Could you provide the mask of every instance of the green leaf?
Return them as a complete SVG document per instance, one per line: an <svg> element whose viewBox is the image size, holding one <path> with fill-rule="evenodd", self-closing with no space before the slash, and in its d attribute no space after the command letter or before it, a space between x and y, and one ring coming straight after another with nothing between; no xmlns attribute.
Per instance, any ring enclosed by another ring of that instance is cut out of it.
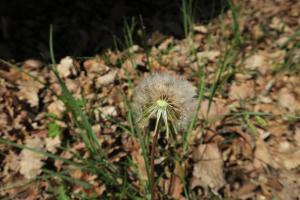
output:
<svg viewBox="0 0 300 200"><path fill-rule="evenodd" d="M61 131L61 127L54 121L48 124L48 136L52 138L54 138L59 135L60 135Z"/></svg>
<svg viewBox="0 0 300 200"><path fill-rule="evenodd" d="M58 189L58 200L70 200L70 199L66 194L66 188L65 190L64 186L60 186Z"/></svg>
<svg viewBox="0 0 300 200"><path fill-rule="evenodd" d="M265 127L267 126L267 122L263 117L259 116L255 116L257 122L260 126Z"/></svg>
<svg viewBox="0 0 300 200"><path fill-rule="evenodd" d="M85 107L87 103L87 100L83 98L79 99L76 99L76 100L78 104L81 108Z"/></svg>

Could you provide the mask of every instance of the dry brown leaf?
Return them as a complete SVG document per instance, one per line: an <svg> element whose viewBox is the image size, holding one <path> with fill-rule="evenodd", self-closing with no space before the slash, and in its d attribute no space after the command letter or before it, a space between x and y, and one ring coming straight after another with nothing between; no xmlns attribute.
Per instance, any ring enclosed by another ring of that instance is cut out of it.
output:
<svg viewBox="0 0 300 200"><path fill-rule="evenodd" d="M135 164L136 162L137 164L138 170L140 178L140 180L144 181L147 180L147 174L144 158L139 150L135 150L137 151L132 151L131 154L132 158Z"/></svg>
<svg viewBox="0 0 300 200"><path fill-rule="evenodd" d="M273 152L272 151L274 159L281 167L286 169L289 170L293 169L299 166L300 164L300 151L298 147L294 145L290 142L286 141L280 141L272 148Z"/></svg>
<svg viewBox="0 0 300 200"><path fill-rule="evenodd" d="M204 59L209 59L207 60L213 61L220 55L220 51L216 51L217 50L213 51L206 51L197 53L197 57L200 61Z"/></svg>
<svg viewBox="0 0 300 200"><path fill-rule="evenodd" d="M140 46L136 45L132 45L132 46L128 48L125 52L131 54L132 54L136 53L141 49Z"/></svg>
<svg viewBox="0 0 300 200"><path fill-rule="evenodd" d="M252 56L247 59L246 58L245 64L245 68L248 69L254 70L255 69L263 67L266 65L267 65L266 60L266 56L262 54L256 54Z"/></svg>
<svg viewBox="0 0 300 200"><path fill-rule="evenodd" d="M46 150L52 153L56 153L58 147L60 146L61 142L60 138L58 136L54 138L45 138L45 140Z"/></svg>
<svg viewBox="0 0 300 200"><path fill-rule="evenodd" d="M296 143L297 146L300 147L300 127L296 127L295 130L294 139Z"/></svg>
<svg viewBox="0 0 300 200"><path fill-rule="evenodd" d="M259 39L263 37L264 33L260 25L258 24L256 24L256 26L255 24L251 30L252 34L255 39Z"/></svg>
<svg viewBox="0 0 300 200"><path fill-rule="evenodd" d="M211 105L210 110L208 114L207 113L209 102L209 100L205 100L201 103L201 107L198 114L199 118L204 118L210 121L214 121L220 119L228 113L229 109L227 108L226 107L223 101L217 99L211 103Z"/></svg>
<svg viewBox="0 0 300 200"><path fill-rule="evenodd" d="M42 67L43 64L42 61L34 59L29 59L23 62L23 68L28 69L37 69L41 67Z"/></svg>
<svg viewBox="0 0 300 200"><path fill-rule="evenodd" d="M280 192L276 191L275 191L282 200L295 200L300 198L300 186L299 173L291 171L283 171L285 172L281 173L279 178L278 178L280 182L283 187L281 191Z"/></svg>
<svg viewBox="0 0 300 200"><path fill-rule="evenodd" d="M286 53L285 51L281 50L277 50L272 52L259 51L255 54L246 59L244 65L246 69L254 70L258 70L262 75L265 75L273 70L273 64L277 64L282 63L283 60Z"/></svg>
<svg viewBox="0 0 300 200"><path fill-rule="evenodd" d="M142 182L147 180L147 174L144 157L142 155L139 143L136 139L130 138L132 139L127 138L126 141L124 137L124 141L122 141L124 148L128 150L130 152L133 162L137 164L137 171L139 175L139 178Z"/></svg>
<svg viewBox="0 0 300 200"><path fill-rule="evenodd" d="M20 156L15 154L13 151L9 151L9 152L6 156L4 162L5 163L3 171L3 175L8 176L6 175L11 175L11 171L15 172L19 171L20 167L19 163L20 159Z"/></svg>
<svg viewBox="0 0 300 200"><path fill-rule="evenodd" d="M257 139L255 153L254 152L255 158L254 163L257 168L265 167L266 165L267 164L275 168L277 168L279 167L272 156L272 155L268 146L263 140L261 137L258 137Z"/></svg>
<svg viewBox="0 0 300 200"><path fill-rule="evenodd" d="M169 37L163 41L159 46L158 49L160 50L164 50L168 48L168 46L174 42L174 37Z"/></svg>
<svg viewBox="0 0 300 200"><path fill-rule="evenodd" d="M292 112L294 112L296 110L297 106L297 101L294 95L286 88L282 88L277 95L278 105Z"/></svg>
<svg viewBox="0 0 300 200"><path fill-rule="evenodd" d="M291 170L298 167L300 164L300 150L289 142L287 141L281 141L274 146L272 147L270 146L260 138L257 139L255 154L255 165L258 167L264 166L267 164L272 167L276 169L282 169Z"/></svg>
<svg viewBox="0 0 300 200"><path fill-rule="evenodd" d="M286 41L287 43L289 38L286 36L284 36L280 38L275 42L278 46L284 46L282 45L286 44Z"/></svg>
<svg viewBox="0 0 300 200"><path fill-rule="evenodd" d="M27 149L23 149L21 152L20 168L20 172L25 178L30 179L34 178L41 173L41 168L44 164L42 161L45 157L42 155ZM39 137L36 137L32 138L27 138L25 141L25 145L31 148L37 149L40 150L44 147L44 143Z"/></svg>
<svg viewBox="0 0 300 200"><path fill-rule="evenodd" d="M194 165L193 173L193 177L191 183L191 187L193 188L197 186L201 186L205 188L209 187L215 190L217 190L224 186L225 184L224 176L223 171L223 163L222 156L219 150L217 145L212 143L208 143L210 144L203 144L198 147L193 154L193 159L196 163Z"/></svg>
<svg viewBox="0 0 300 200"><path fill-rule="evenodd" d="M118 75L121 78L126 79L128 73L129 74L132 76L136 76L136 71L135 67L138 65L144 66L145 65L144 54L138 53L133 55L132 55L124 61ZM152 66L151 63L152 61L156 61L156 60L149 58L149 65Z"/></svg>
<svg viewBox="0 0 300 200"><path fill-rule="evenodd" d="M282 154L277 153L277 155L275 152L274 158L277 163L281 164L281 166L288 170L294 169L300 166L300 150L297 150L297 151L290 153L280 153Z"/></svg>
<svg viewBox="0 0 300 200"><path fill-rule="evenodd" d="M99 108L101 116L102 117L105 119L107 119L108 116L117 116L117 111L115 107L113 106L107 106Z"/></svg>
<svg viewBox="0 0 300 200"><path fill-rule="evenodd" d="M283 29L284 25L282 21L279 17L275 16L276 17L273 17L270 26L269 24L270 28L280 31Z"/></svg>
<svg viewBox="0 0 300 200"><path fill-rule="evenodd" d="M73 64L73 59L71 57L67 56L68 57L63 58L57 66L57 69L60 75L60 76L64 78L69 76L71 74L71 70L74 65Z"/></svg>
<svg viewBox="0 0 300 200"><path fill-rule="evenodd" d="M270 65L269 63L269 67L272 71L273 65L271 64L277 64L277 65L282 63L285 62L284 60L287 53L287 51L285 50L280 50L276 49L278 50L268 53L267 54L269 61Z"/></svg>
<svg viewBox="0 0 300 200"><path fill-rule="evenodd" d="M30 79L32 80L27 80L19 82L19 86L17 87L21 90L18 93L18 97L22 100L27 100L29 104L33 107L37 106L39 103L39 98L38 94L39 90L43 88L44 86L38 82L34 80Z"/></svg>
<svg viewBox="0 0 300 200"><path fill-rule="evenodd" d="M114 69L112 70L108 73L105 75L101 76L96 79L96 82L97 86L101 86L110 84L114 82L116 78L118 71L117 69Z"/></svg>
<svg viewBox="0 0 300 200"><path fill-rule="evenodd" d="M103 75L105 73L109 71L109 68L102 59L98 58L96 58L94 59L85 61L83 65L88 74L89 77L92 78L95 76Z"/></svg>
<svg viewBox="0 0 300 200"><path fill-rule="evenodd" d="M202 25L194 25L193 27L194 31L201 33L205 33L204 34L208 33L208 30L206 26Z"/></svg>
<svg viewBox="0 0 300 200"><path fill-rule="evenodd" d="M64 103L59 100L57 100L55 101L50 104L49 104L47 108L48 112L53 114L59 118L61 118L63 115L63 113L66 109L64 105Z"/></svg>
<svg viewBox="0 0 300 200"><path fill-rule="evenodd" d="M253 82L248 82L250 81L239 84L239 85L235 82L230 86L229 97L229 98L234 99L242 99L253 98L255 95L254 85Z"/></svg>
<svg viewBox="0 0 300 200"><path fill-rule="evenodd" d="M250 182L245 184L237 190L232 192L231 195L233 198L238 199L248 199L252 197L255 192L255 190L256 190L258 186L255 184Z"/></svg>
<svg viewBox="0 0 300 200"><path fill-rule="evenodd" d="M173 176L173 180L169 179L169 181L163 186L165 186L165 190L171 192L169 193L174 199L178 199L183 200L186 198L182 196L183 188L183 186L182 179L181 179L184 175L184 170L183 166L180 165L183 163L179 163L177 160L175 163L175 168ZM170 184L172 184L170 189Z"/></svg>
<svg viewBox="0 0 300 200"><path fill-rule="evenodd" d="M7 114L3 112L1 112L0 115L0 130L4 130L8 125L8 120L9 118ZM1 111L3 109L1 108L0 108Z"/></svg>
<svg viewBox="0 0 300 200"><path fill-rule="evenodd" d="M175 176L174 179L174 183L173 181L174 187L174 188L171 195L174 199L178 199L183 200L186 199L181 195L183 191L183 186L182 182L178 176Z"/></svg>

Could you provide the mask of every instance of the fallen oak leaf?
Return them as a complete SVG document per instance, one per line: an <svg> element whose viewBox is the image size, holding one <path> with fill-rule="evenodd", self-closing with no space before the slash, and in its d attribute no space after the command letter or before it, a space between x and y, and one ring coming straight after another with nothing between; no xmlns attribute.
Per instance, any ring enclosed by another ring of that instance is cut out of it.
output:
<svg viewBox="0 0 300 200"><path fill-rule="evenodd" d="M191 181L191 188L195 188L196 186L200 186L206 189L210 188L216 191L225 185L225 183L223 171L223 161L221 153L219 150L217 145L212 143L207 143L209 144L203 144L198 147L194 152L192 157L195 162L193 172L193 177Z"/></svg>
<svg viewBox="0 0 300 200"><path fill-rule="evenodd" d="M41 173L41 167L45 164L41 161L44 159L45 159L44 155L39 154L28 149L23 149L21 152L20 169L20 173L25 176L24 177L28 179L32 179L34 178ZM43 149L44 145L44 143L39 137L35 137L33 138L27 138L25 141L26 146L39 150Z"/></svg>
<svg viewBox="0 0 300 200"><path fill-rule="evenodd" d="M38 106L39 102L39 98L38 94L39 90L43 88L44 86L40 83L34 80L24 80L20 82L19 83L18 89L19 87L18 97L22 100L27 100L28 102L31 106L32 107Z"/></svg>
<svg viewBox="0 0 300 200"><path fill-rule="evenodd" d="M282 88L279 92L277 96L277 98L279 106L289 110L289 111L294 112L297 108L297 101L295 97L292 93L291 91L290 91L286 88Z"/></svg>
<svg viewBox="0 0 300 200"><path fill-rule="evenodd" d="M57 66L57 69L60 75L60 76L64 78L69 76L71 73L71 69L74 65L73 64L73 59L71 57L67 56L68 57L63 58Z"/></svg>
<svg viewBox="0 0 300 200"><path fill-rule="evenodd" d="M108 73L104 75L97 78L96 81L97 86L109 85L110 84L114 82L116 78L118 71L117 69L114 69L112 70Z"/></svg>
<svg viewBox="0 0 300 200"><path fill-rule="evenodd" d="M61 137L57 136L53 138L45 138L45 140L46 150L52 153L56 153L58 147L60 146L61 142L60 138Z"/></svg>

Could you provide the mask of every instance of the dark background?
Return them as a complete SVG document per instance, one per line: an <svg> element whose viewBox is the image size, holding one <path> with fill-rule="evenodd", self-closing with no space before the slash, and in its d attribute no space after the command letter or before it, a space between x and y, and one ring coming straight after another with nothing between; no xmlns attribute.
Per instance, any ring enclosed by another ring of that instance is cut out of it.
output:
<svg viewBox="0 0 300 200"><path fill-rule="evenodd" d="M131 0L112 0L108 1L100 0L63 0L59 1L43 0L0 0L0 58L19 60L34 58L45 60L49 59L48 45L50 24L54 25L54 45L56 57L60 58L67 55L78 56L93 56L108 48L114 49L114 34L121 44L124 40L124 22L127 21L130 25L130 20L135 17L137 24L137 29L141 27L141 18L146 28L147 37L151 37L154 32L166 35L172 35L181 39L183 35L181 8L182 0L141 0L137 1ZM222 0L194 0L194 5L196 21L200 23L206 23L219 14L226 6ZM141 43L137 37L134 37L136 43ZM120 44L118 48L123 48Z"/></svg>

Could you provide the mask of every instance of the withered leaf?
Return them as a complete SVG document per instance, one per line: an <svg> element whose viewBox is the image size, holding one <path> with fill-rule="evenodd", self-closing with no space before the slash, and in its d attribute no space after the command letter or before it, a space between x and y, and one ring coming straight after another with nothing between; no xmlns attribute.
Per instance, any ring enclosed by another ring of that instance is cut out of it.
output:
<svg viewBox="0 0 300 200"><path fill-rule="evenodd" d="M223 171L223 162L221 153L219 150L217 145L213 143L208 143L210 144L203 144L198 147L194 152L193 155L193 159L195 162L193 172L193 177L191 183L191 187L193 188L197 186L201 186L205 188L209 187L213 189L217 190L224 186L225 184L224 176Z"/></svg>

